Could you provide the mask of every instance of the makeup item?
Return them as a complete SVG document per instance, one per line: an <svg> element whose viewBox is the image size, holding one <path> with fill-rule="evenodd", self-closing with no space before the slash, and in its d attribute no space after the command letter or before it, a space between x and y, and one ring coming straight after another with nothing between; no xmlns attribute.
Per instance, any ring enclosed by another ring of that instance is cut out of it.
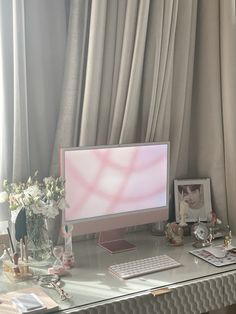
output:
<svg viewBox="0 0 236 314"><path fill-rule="evenodd" d="M23 248L24 244L23 246L23 240L21 237L20 242L20 253L21 261L24 261L24 246Z"/></svg>
<svg viewBox="0 0 236 314"><path fill-rule="evenodd" d="M13 255L15 252L15 250L13 245L12 238L11 236L9 227L7 227L7 230L10 244Z"/></svg>
<svg viewBox="0 0 236 314"><path fill-rule="evenodd" d="M28 263L28 248L27 243L28 239L26 234L24 237L24 257L26 262Z"/></svg>
<svg viewBox="0 0 236 314"><path fill-rule="evenodd" d="M63 266L66 268L64 269L69 269L73 267L75 263L74 256L73 252L64 252L63 255L62 260Z"/></svg>
<svg viewBox="0 0 236 314"><path fill-rule="evenodd" d="M14 273L18 274L19 272L20 274L20 270L18 265L18 261L19 257L18 253L15 252L13 255L13 267Z"/></svg>
<svg viewBox="0 0 236 314"><path fill-rule="evenodd" d="M65 225L64 227L63 234L65 242L65 252L71 252L73 251L72 246L72 237L73 225Z"/></svg>
<svg viewBox="0 0 236 314"><path fill-rule="evenodd" d="M9 252L7 247L5 246L4 245L4 249L9 258L12 263L13 263L13 260Z"/></svg>
<svg viewBox="0 0 236 314"><path fill-rule="evenodd" d="M53 265L53 268L56 269L63 268L62 259L63 254L64 252L64 248L61 246L55 246L53 249L53 254L56 259Z"/></svg>

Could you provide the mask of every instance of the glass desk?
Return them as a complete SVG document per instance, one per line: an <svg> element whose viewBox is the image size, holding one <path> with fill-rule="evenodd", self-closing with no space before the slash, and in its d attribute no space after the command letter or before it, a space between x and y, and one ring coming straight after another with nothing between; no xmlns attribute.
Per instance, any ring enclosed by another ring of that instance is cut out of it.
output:
<svg viewBox="0 0 236 314"><path fill-rule="evenodd" d="M67 301L60 301L56 292L51 289L45 289L48 295L52 297L59 305L58 313L146 313L161 313L168 314L175 309L173 313L200 313L236 303L236 264L223 267L216 267L192 255L188 252L193 249L191 238L185 238L185 246L173 247L168 245L164 237L152 236L148 230L127 234L126 239L136 245L136 250L119 253L113 255L96 245L96 239L73 243L76 265L67 276L62 277L63 289L73 297ZM110 265L162 254L166 254L183 264L180 267L150 274L127 280L122 280L115 277L107 270ZM1 273L0 282L0 292L4 293L32 286L32 281L13 283ZM169 288L168 292L155 297L152 292L162 288ZM46 268L34 271L46 272ZM232 245L236 244L236 238L233 238ZM214 243L223 243L223 240L218 240Z"/></svg>

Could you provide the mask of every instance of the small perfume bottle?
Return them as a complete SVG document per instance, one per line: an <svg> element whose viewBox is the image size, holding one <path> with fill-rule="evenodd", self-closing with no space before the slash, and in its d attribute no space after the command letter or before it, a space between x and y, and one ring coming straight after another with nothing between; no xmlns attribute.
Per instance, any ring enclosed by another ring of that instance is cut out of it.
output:
<svg viewBox="0 0 236 314"><path fill-rule="evenodd" d="M75 263L73 250L72 243L72 237L73 225L65 225L64 228L64 233L65 247L65 251L63 254L62 260L63 262L63 266L67 269L69 269L73 267Z"/></svg>
<svg viewBox="0 0 236 314"><path fill-rule="evenodd" d="M65 271L65 269L62 262L62 258L64 250L65 249L61 246L55 246L53 249L53 255L54 255L56 259L52 267L48 269L48 273L50 274L63 275Z"/></svg>
<svg viewBox="0 0 236 314"><path fill-rule="evenodd" d="M53 265L53 267L55 270L61 268L63 268L62 259L63 254L64 250L62 246L55 246L53 249L53 253L56 259Z"/></svg>

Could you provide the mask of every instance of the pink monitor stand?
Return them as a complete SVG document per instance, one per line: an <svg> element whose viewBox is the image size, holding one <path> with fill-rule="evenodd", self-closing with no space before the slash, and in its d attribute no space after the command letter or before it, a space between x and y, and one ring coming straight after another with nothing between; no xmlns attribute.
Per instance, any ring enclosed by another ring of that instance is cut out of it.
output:
<svg viewBox="0 0 236 314"><path fill-rule="evenodd" d="M104 248L110 252L111 253L117 253L135 249L135 245L134 245L123 239L123 236L125 232L124 228L120 229L118 229L109 231L105 231L101 232L99 236L98 245Z"/></svg>

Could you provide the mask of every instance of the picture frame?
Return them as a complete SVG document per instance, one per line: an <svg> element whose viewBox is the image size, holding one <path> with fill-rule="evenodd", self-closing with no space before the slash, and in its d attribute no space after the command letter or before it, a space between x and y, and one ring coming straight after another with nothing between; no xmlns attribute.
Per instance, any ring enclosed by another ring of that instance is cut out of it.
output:
<svg viewBox="0 0 236 314"><path fill-rule="evenodd" d="M176 222L182 222L181 216L183 220L183 201L185 206L185 213L184 222L197 222L199 218L201 222L210 220L211 216L212 208L211 202L210 181L209 177L203 179L178 179L174 180L175 207ZM181 205L181 211L180 208L180 203Z"/></svg>

